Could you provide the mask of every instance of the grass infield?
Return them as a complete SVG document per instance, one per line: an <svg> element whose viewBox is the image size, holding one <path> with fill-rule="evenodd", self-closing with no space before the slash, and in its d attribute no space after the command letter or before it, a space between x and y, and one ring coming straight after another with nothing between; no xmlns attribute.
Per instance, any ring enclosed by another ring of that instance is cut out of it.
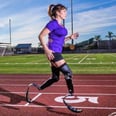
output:
<svg viewBox="0 0 116 116"><path fill-rule="evenodd" d="M116 74L116 53L104 53L100 54L63 54L64 58L67 62L72 70L73 74ZM27 55L23 55L11 56L6 56L0 57L0 74L50 74L51 72L50 65L44 54L31 54Z"/></svg>

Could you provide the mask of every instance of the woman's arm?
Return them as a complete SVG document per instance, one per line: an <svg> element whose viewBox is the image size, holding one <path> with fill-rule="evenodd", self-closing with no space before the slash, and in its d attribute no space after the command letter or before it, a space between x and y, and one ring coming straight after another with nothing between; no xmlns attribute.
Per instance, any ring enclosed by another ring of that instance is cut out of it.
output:
<svg viewBox="0 0 116 116"><path fill-rule="evenodd" d="M80 36L79 35L78 33L75 33L71 34L71 35L66 37L65 40L66 41L73 39L75 39Z"/></svg>
<svg viewBox="0 0 116 116"><path fill-rule="evenodd" d="M41 44L43 47L44 51L47 51L48 50L48 46L46 44L45 39L44 41L46 35L47 36L49 34L49 30L46 28L44 28L40 33L38 37L38 39L39 39Z"/></svg>
<svg viewBox="0 0 116 116"><path fill-rule="evenodd" d="M41 45L42 45L46 55L48 59L48 60L52 60L54 57L52 53L53 53L53 51L49 49L47 45L46 44L45 39L44 41L46 35L47 36L50 32L50 30L46 28L44 28L40 33L38 37L38 38L40 41Z"/></svg>

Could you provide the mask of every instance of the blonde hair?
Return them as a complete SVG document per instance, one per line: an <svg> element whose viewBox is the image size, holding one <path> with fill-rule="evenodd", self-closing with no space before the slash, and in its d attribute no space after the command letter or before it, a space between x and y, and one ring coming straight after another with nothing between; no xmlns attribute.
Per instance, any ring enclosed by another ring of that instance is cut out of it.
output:
<svg viewBox="0 0 116 116"><path fill-rule="evenodd" d="M52 19L56 18L57 13L56 15L57 10L58 11L62 11L60 10L66 9L67 11L67 9L64 5L60 4L54 5L55 4L51 4L48 9L48 14L51 18Z"/></svg>

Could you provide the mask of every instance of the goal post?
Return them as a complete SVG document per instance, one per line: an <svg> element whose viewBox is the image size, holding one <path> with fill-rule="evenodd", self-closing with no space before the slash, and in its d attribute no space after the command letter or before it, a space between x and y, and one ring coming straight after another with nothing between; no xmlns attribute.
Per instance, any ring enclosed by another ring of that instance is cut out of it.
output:
<svg viewBox="0 0 116 116"><path fill-rule="evenodd" d="M11 55L12 54L12 50L11 45L10 43L0 43L0 56Z"/></svg>

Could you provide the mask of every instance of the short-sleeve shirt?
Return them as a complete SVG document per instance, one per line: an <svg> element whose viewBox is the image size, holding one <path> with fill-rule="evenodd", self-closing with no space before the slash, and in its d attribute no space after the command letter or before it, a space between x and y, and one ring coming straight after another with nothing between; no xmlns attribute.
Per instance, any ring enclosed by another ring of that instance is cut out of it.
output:
<svg viewBox="0 0 116 116"><path fill-rule="evenodd" d="M58 53L62 53L62 49L64 44L65 37L67 34L68 33L66 28L63 26L59 24L57 20L54 19L49 22L48 23L45 27L50 30L50 32L48 36L49 39L48 44L48 48L52 50L53 52Z"/></svg>

